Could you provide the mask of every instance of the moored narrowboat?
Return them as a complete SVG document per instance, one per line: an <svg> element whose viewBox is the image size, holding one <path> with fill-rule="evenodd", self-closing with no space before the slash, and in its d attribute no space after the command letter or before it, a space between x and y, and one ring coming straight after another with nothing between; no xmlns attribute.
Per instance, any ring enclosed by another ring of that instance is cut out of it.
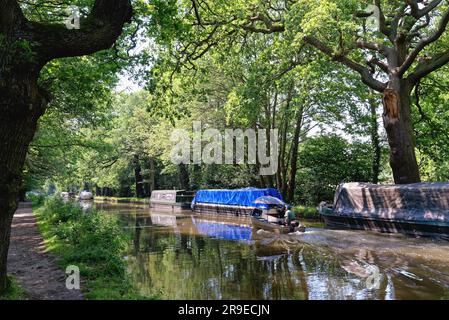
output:
<svg viewBox="0 0 449 320"><path fill-rule="evenodd" d="M150 208L154 210L168 211L173 212L180 212L184 210L190 210L191 202L194 196L194 191L178 190L155 190L151 193L150 204Z"/></svg>
<svg viewBox="0 0 449 320"><path fill-rule="evenodd" d="M273 188L262 189L254 188L245 188L241 189L217 189L201 190L197 191L192 202L192 210L199 213L209 213L240 216L250 216L257 212L265 219L271 222L279 222L283 217L279 203L284 204L282 196L278 190ZM258 203L257 200L263 197L272 197L278 200L277 204Z"/></svg>
<svg viewBox="0 0 449 320"><path fill-rule="evenodd" d="M369 230L390 233L400 233L418 236L435 236L449 239L449 183L421 183L402 185L376 185L364 183L345 183L338 187L335 195L333 204L321 203L318 209L328 228L337 229L356 229Z"/></svg>

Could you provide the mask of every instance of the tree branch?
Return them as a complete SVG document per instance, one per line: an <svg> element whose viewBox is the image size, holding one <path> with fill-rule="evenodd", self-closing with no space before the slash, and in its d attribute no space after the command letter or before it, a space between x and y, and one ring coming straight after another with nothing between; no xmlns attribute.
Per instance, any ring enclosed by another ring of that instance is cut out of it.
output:
<svg viewBox="0 0 449 320"><path fill-rule="evenodd" d="M72 56L77 56L88 55L111 47L122 32L123 27L126 22L130 22L132 14L131 0L96 0L89 16L81 21L81 28L78 30L68 30L64 25L45 24L34 22L28 22L21 31L20 38L29 40L35 43L38 43L36 52L42 63L45 63L53 59Z"/></svg>
<svg viewBox="0 0 449 320"><path fill-rule="evenodd" d="M409 54L404 62L398 71L399 75L403 75L411 66L418 56L421 51L426 47L439 39L444 33L449 22L449 10L448 8L441 19L438 29L434 33L428 37L421 40L417 45L413 51Z"/></svg>
<svg viewBox="0 0 449 320"><path fill-rule="evenodd" d="M204 29L203 23L202 25L202 20L199 12L198 5L196 1L197 0L191 0L195 15L197 21L199 26L203 27Z"/></svg>
<svg viewBox="0 0 449 320"><path fill-rule="evenodd" d="M329 47L317 39L313 37L309 36L305 36L303 39L305 43L311 45L323 53L330 57L334 61L340 62L342 64L359 73L361 76L363 82L374 90L379 92L383 92L386 88L386 84L379 81L374 78L370 72L370 70L364 66L350 59L345 55L334 54L333 50Z"/></svg>
<svg viewBox="0 0 449 320"><path fill-rule="evenodd" d="M390 39L390 41L394 42L394 38L393 37L390 29L387 25L385 16L383 12L381 4L381 0L375 0L374 3L377 7L379 10L379 28L380 32L386 36Z"/></svg>
<svg viewBox="0 0 449 320"><path fill-rule="evenodd" d="M375 57L373 57L367 62L370 64L372 64L378 67L384 72L388 74L390 71L388 65L382 61Z"/></svg>
<svg viewBox="0 0 449 320"><path fill-rule="evenodd" d="M424 8L420 9L418 3L422 2L423 1L413 0L406 0L406 2L409 6L411 10L411 13L414 18L418 20L420 19L429 13L439 5L442 1L443 0L434 0L430 3L425 6Z"/></svg>
<svg viewBox="0 0 449 320"><path fill-rule="evenodd" d="M259 33L269 34L278 32L282 32L286 30L285 29L284 25L276 21L272 21L268 16L262 13L258 12L254 16L249 18L249 23L246 24L242 26L243 30ZM264 24L265 28L261 28L254 26L256 25L253 24L257 22L260 22Z"/></svg>
<svg viewBox="0 0 449 320"><path fill-rule="evenodd" d="M445 52L435 56L431 59L418 64L413 73L410 74L407 79L414 85L421 79L429 74L434 71L440 68L449 63L449 49Z"/></svg>

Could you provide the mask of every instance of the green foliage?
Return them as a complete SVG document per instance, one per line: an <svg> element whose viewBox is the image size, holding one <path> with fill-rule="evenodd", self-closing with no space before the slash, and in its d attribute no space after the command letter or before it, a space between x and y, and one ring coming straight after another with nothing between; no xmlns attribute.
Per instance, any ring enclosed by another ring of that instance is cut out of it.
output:
<svg viewBox="0 0 449 320"><path fill-rule="evenodd" d="M39 207L43 205L45 201L45 196L40 194L37 194L29 192L26 196L27 200L32 202L34 206Z"/></svg>
<svg viewBox="0 0 449 320"><path fill-rule="evenodd" d="M448 168L449 158L449 125L449 111L448 109L449 97L447 89L449 85L449 68L445 67L438 72L433 74L422 80L420 84L415 90L415 94L413 114L417 147L419 151L418 157L423 180L428 181L445 181L449 180L449 172Z"/></svg>
<svg viewBox="0 0 449 320"><path fill-rule="evenodd" d="M124 256L128 239L120 227L116 218L95 210L88 212L84 212L79 204L65 201L58 197L46 198L45 204L36 210L40 228L43 233L49 248L59 256L59 264L64 268L69 265L79 266L82 279L86 280L86 286L88 290L83 295L88 299L126 299L145 298L138 295L132 285L126 270L126 263Z"/></svg>
<svg viewBox="0 0 449 320"><path fill-rule="evenodd" d="M301 205L293 207L293 211L297 216L298 218L303 219L319 219L320 217L316 207L311 207Z"/></svg>
<svg viewBox="0 0 449 320"><path fill-rule="evenodd" d="M149 199L147 198L144 199L132 197L97 197L99 196L95 197L95 201L100 201L118 203L130 203L145 204L149 204Z"/></svg>
<svg viewBox="0 0 449 320"><path fill-rule="evenodd" d="M349 143L339 136L333 135L312 138L303 144L299 153L300 165L300 171L298 175L298 200L303 200L306 204L315 205L321 201L332 200L337 186L341 183L355 181L362 182L366 182L370 181L371 175L371 164L370 159L366 155L369 145L357 142Z"/></svg>

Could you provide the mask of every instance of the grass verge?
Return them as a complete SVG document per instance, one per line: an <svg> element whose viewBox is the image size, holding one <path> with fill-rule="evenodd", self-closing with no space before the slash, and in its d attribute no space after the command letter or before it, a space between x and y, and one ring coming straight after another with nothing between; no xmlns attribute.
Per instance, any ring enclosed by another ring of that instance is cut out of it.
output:
<svg viewBox="0 0 449 320"><path fill-rule="evenodd" d="M12 277L8 277L10 282L10 285L8 289L4 294L0 295L0 300L23 300L27 298L25 290L18 284L18 282Z"/></svg>
<svg viewBox="0 0 449 320"><path fill-rule="evenodd" d="M80 268L83 292L85 299L100 300L125 300L152 299L156 297L147 297L139 295L132 282L127 272L127 266L124 257L127 247L128 240L115 217L95 210L84 212L78 203L64 201L56 196L43 200L38 200L34 202L33 210L37 218L39 228L45 240L47 248L57 256L59 266L64 269L71 264Z"/></svg>
<svg viewBox="0 0 449 320"><path fill-rule="evenodd" d="M110 197L106 197L96 196L95 199L97 201L107 202L118 203L124 203L143 204L149 204L150 202L149 198L136 198L130 197L130 198Z"/></svg>

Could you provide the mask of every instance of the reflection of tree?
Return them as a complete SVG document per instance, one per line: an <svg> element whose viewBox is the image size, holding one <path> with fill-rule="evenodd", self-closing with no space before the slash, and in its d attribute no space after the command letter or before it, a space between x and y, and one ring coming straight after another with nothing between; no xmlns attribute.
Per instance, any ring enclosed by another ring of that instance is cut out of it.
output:
<svg viewBox="0 0 449 320"><path fill-rule="evenodd" d="M341 268L339 258L328 251L305 245L289 254L273 256L258 256L258 251L255 245L245 243L217 240L202 236L186 235L178 239L173 233L142 229L141 242L152 242L146 245L150 250L140 252L130 263L131 270L142 291L147 294L153 294L163 290L165 298L178 299L296 299L319 298L328 299L367 298L376 296L360 287L360 279L347 273Z"/></svg>
<svg viewBox="0 0 449 320"><path fill-rule="evenodd" d="M237 242L220 241L200 236L184 235L178 240L173 234L161 232L150 232L146 229L141 229L141 241L152 242L146 246L151 250L142 251L130 261L130 268L141 288L146 293L153 293L162 290L167 298L180 299L229 299L233 298L252 299L299 299L304 298L301 287L297 287L296 271L293 263L289 262L287 256L265 261L258 260L255 246Z"/></svg>
<svg viewBox="0 0 449 320"><path fill-rule="evenodd" d="M309 295L308 290L306 278L306 271L302 264L304 260L302 252L303 251L297 250L293 253L292 260L292 262L295 267L295 268L299 282L299 286L301 287L300 291L304 294L303 298L307 300Z"/></svg>

